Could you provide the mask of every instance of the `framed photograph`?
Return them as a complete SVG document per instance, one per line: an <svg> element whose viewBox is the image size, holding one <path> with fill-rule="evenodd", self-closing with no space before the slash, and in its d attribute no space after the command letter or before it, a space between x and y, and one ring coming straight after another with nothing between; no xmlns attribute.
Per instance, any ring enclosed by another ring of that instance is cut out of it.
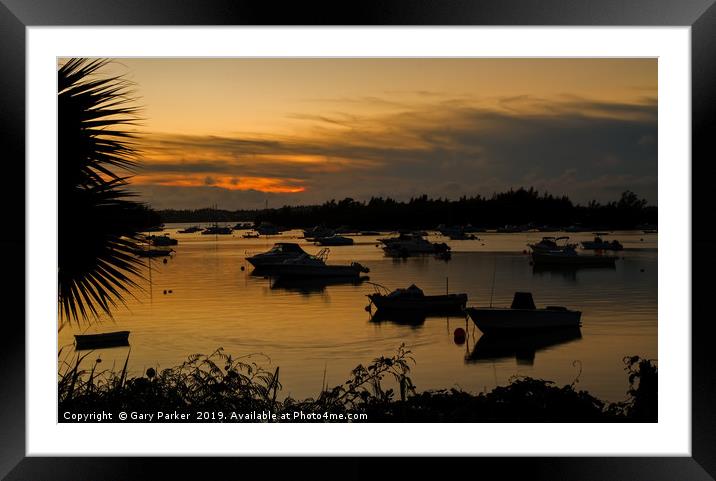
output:
<svg viewBox="0 0 716 481"><path fill-rule="evenodd" d="M231 469L264 468L263 456L282 456L287 469L341 469L338 460L319 462L316 457L350 456L355 473L422 471L421 457L467 469L489 468L510 476L552 479L714 479L716 444L708 283L698 279L712 267L711 199L697 180L710 178L716 99L716 9L711 2L545 2L363 3L350 13L316 6L270 8L219 0L192 7L168 0L142 3L1 0L4 142L11 184L6 201L10 217L3 241L9 263L26 282L9 282L6 298L21 301L25 326L7 321L3 354L7 370L1 415L5 442L0 467L8 479L135 479L155 471L176 477L206 477L208 456ZM408 468L371 457L408 457Z"/></svg>

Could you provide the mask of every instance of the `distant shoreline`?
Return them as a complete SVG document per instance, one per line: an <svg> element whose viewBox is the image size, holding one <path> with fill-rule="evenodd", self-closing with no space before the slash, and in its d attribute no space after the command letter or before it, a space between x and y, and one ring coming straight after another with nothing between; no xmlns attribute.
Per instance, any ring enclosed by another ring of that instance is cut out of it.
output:
<svg viewBox="0 0 716 481"><path fill-rule="evenodd" d="M498 229L517 232L537 229L546 232L586 232L604 230L657 230L658 209L628 190L617 200L603 204L593 201L586 205L575 204L565 196L557 197L531 189L520 189L494 194L490 197L464 197L457 200L419 196L406 201L398 201L391 198L375 197L363 202L348 198L338 201L332 200L319 205L291 206L253 210L244 209L230 210L212 208L192 209L166 209L156 211L162 223L233 223L248 222L257 225L263 222L288 229L295 228L307 228L320 225L332 228L344 227L359 230L435 229L439 226L469 226L478 230Z"/></svg>

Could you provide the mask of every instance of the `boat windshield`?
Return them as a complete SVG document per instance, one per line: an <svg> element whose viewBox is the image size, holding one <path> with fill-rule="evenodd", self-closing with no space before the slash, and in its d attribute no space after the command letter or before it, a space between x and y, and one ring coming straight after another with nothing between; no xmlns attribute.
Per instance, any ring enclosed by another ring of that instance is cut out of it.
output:
<svg viewBox="0 0 716 481"><path fill-rule="evenodd" d="M281 253L300 253L304 252L298 244L292 243L280 243L274 245L270 252Z"/></svg>

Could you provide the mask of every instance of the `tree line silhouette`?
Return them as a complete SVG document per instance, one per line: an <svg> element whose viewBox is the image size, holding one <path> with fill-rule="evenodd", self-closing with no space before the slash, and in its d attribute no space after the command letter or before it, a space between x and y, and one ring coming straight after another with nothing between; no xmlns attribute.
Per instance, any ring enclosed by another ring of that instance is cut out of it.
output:
<svg viewBox="0 0 716 481"><path fill-rule="evenodd" d="M158 210L162 222L265 222L289 228L323 225L331 227L348 226L361 229L429 229L441 224L450 226L470 224L477 227L498 228L506 226L557 227L579 226L597 229L630 229L645 225L656 225L658 214L657 207L648 205L647 201L630 191L623 192L618 200L603 204L593 200L586 205L575 204L566 196L554 196L546 192L541 194L533 188L519 188L485 197L478 195L471 197L464 196L456 200L437 198L433 199L423 195L403 202L387 197L374 197L364 203L348 197L339 201L331 200L319 205L299 206L286 206L271 209L227 211L207 208L194 210Z"/></svg>

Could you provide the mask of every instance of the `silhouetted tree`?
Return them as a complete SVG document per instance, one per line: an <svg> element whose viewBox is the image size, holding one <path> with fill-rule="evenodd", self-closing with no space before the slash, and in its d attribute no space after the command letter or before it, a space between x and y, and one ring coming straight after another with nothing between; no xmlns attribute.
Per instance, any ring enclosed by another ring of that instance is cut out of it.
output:
<svg viewBox="0 0 716 481"><path fill-rule="evenodd" d="M132 253L138 246L137 231L159 219L145 205L130 200L133 194L125 189L129 175L136 164L136 153L133 142L135 136L126 128L138 120L137 109L130 95L130 85L122 76L102 77L97 72L109 61L103 60L71 59L58 69L58 144L59 264L58 269L60 318L62 322L96 319L102 312L111 316L110 311L137 282L143 262Z"/></svg>
<svg viewBox="0 0 716 481"><path fill-rule="evenodd" d="M584 227L599 229L635 228L642 224L656 225L658 215L657 206L648 206L646 201L630 191L623 192L621 199L603 205L593 200L586 205L576 205L566 196L555 196L545 192L541 194L533 188L520 189L494 194L489 198L478 195L451 200L441 198L431 199L426 194L406 201L398 201L392 198L373 197L365 203L348 198L339 201L331 200L319 205L285 206L275 209L224 211L212 211L208 209L188 210L165 210L159 212L163 222L205 222L217 218L222 221L267 221L286 227L305 227L317 225L369 228L407 229L412 228L431 229L440 224L451 225L470 224L483 227L502 227L506 225L564 227L578 224Z"/></svg>

